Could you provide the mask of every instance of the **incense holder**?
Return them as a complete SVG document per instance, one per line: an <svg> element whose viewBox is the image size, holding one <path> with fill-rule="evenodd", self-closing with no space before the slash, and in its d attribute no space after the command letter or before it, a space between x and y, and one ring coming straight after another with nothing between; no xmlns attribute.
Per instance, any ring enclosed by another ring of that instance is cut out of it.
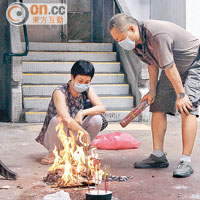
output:
<svg viewBox="0 0 200 200"><path fill-rule="evenodd" d="M111 200L112 198L112 193L111 191L107 191L107 193L103 190L99 190L99 193L97 190L93 190L91 191L86 193L86 200Z"/></svg>

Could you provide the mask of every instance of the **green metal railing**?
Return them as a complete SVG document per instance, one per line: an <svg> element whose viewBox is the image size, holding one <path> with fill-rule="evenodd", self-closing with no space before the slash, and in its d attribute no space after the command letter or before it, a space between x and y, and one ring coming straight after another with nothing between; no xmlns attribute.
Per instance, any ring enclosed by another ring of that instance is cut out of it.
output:
<svg viewBox="0 0 200 200"><path fill-rule="evenodd" d="M3 61L5 65L7 63L9 58L12 57L16 56L18 57L27 56L29 51L29 42L27 28L26 24L23 25L23 30L25 42L25 51L22 53L5 53L4 56ZM23 3L23 0L18 0L22 3Z"/></svg>

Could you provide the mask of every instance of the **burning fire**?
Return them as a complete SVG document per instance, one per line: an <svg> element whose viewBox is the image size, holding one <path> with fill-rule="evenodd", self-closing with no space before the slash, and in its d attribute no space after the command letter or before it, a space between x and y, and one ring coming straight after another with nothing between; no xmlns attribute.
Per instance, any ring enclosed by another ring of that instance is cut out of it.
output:
<svg viewBox="0 0 200 200"><path fill-rule="evenodd" d="M48 169L48 173L54 174L59 171L63 173L61 178L57 184L57 187L66 187L79 186L83 184L89 182L89 180L98 185L101 181L104 173L100 168L100 163L98 159L98 155L95 151L95 148L91 149L91 155L88 155L88 148L89 144L85 140L84 133L81 131L78 132L77 136L74 135L72 131L69 131L69 136L67 136L64 130L64 124L60 121L55 130L58 131L58 136L62 143L64 148L62 151L58 152L56 146L53 152L55 156L54 164Z"/></svg>

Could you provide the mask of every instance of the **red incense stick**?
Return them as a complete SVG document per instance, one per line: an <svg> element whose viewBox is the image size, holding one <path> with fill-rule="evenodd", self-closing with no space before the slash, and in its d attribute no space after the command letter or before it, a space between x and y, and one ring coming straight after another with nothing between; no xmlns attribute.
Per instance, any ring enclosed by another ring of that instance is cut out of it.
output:
<svg viewBox="0 0 200 200"><path fill-rule="evenodd" d="M108 190L108 178L106 176L106 194Z"/></svg>
<svg viewBox="0 0 200 200"><path fill-rule="evenodd" d="M89 176L88 178L88 193L90 193L90 189L89 180Z"/></svg>

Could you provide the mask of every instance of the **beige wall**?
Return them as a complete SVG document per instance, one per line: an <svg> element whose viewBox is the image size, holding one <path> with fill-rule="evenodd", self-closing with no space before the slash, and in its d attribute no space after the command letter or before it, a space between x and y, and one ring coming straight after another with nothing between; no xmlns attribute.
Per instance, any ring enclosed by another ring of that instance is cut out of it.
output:
<svg viewBox="0 0 200 200"><path fill-rule="evenodd" d="M190 32L195 36L200 39L200 0L186 0L186 29Z"/></svg>
<svg viewBox="0 0 200 200"><path fill-rule="evenodd" d="M155 19L162 20L170 21L185 28L186 28L186 4L185 0L151 0L151 19Z"/></svg>

